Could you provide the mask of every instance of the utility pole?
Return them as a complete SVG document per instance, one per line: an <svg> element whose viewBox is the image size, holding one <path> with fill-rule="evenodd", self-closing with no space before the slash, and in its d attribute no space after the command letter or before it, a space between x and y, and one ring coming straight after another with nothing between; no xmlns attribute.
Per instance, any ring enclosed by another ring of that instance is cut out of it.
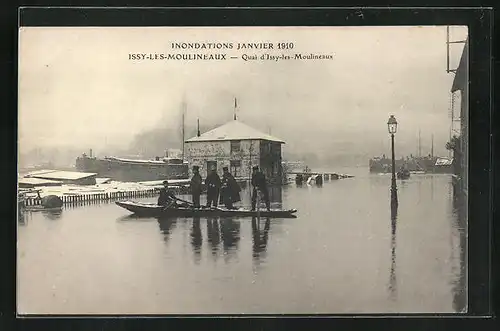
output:
<svg viewBox="0 0 500 331"><path fill-rule="evenodd" d="M234 101L234 114L233 119L236 120L237 120L236 112L237 110L237 100L235 96Z"/></svg>
<svg viewBox="0 0 500 331"><path fill-rule="evenodd" d="M186 99L183 99L182 106L182 158L184 162L185 156L184 158L185 152L185 114L187 106L185 100Z"/></svg>
<svg viewBox="0 0 500 331"><path fill-rule="evenodd" d="M434 146L433 133L431 136L431 157L434 157Z"/></svg>
<svg viewBox="0 0 500 331"><path fill-rule="evenodd" d="M420 159L421 155L421 132L419 128L418 139L418 156Z"/></svg>

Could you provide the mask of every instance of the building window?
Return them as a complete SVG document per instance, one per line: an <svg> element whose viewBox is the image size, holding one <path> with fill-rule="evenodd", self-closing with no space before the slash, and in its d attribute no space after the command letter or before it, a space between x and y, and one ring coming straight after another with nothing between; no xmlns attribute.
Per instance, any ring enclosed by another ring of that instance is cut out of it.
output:
<svg viewBox="0 0 500 331"><path fill-rule="evenodd" d="M240 140L230 141L230 151L231 153L235 153L240 152L241 148L241 142Z"/></svg>
<svg viewBox="0 0 500 331"><path fill-rule="evenodd" d="M235 177L238 177L241 173L240 169L241 167L241 160L231 160L230 163L230 170L231 174Z"/></svg>
<svg viewBox="0 0 500 331"><path fill-rule="evenodd" d="M230 162L230 166L233 167L241 167L241 160L231 160Z"/></svg>

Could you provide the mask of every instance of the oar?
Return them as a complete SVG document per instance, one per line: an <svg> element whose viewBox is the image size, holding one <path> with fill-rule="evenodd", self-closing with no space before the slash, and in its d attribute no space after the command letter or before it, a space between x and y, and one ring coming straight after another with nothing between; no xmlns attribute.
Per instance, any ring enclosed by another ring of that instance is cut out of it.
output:
<svg viewBox="0 0 500 331"><path fill-rule="evenodd" d="M177 197L174 198L178 201L183 202L191 206L195 206L194 205L193 203L186 200L181 199ZM222 209L215 207L210 207L211 210L215 210L222 211ZM167 207L163 208L165 209L169 208Z"/></svg>
<svg viewBox="0 0 500 331"><path fill-rule="evenodd" d="M174 198L178 201L180 201L186 203L192 206L194 205L193 203L176 197Z"/></svg>
<svg viewBox="0 0 500 331"><path fill-rule="evenodd" d="M183 202L189 205L193 205L192 203L185 200L179 199L181 198L174 197L175 200ZM169 205L166 206L162 209L165 210L169 208L171 206Z"/></svg>

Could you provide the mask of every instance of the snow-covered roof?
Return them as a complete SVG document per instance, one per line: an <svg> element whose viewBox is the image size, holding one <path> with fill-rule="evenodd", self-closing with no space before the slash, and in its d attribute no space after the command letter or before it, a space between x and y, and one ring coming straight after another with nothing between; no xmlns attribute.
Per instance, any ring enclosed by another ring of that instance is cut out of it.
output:
<svg viewBox="0 0 500 331"><path fill-rule="evenodd" d="M26 177L28 178L22 178L18 179L18 185L21 186L31 186L29 187L41 186L62 185L62 182L58 181L35 178Z"/></svg>
<svg viewBox="0 0 500 331"><path fill-rule="evenodd" d="M195 137L186 140L186 142L211 141L239 140L264 140L277 142L282 143L286 143L282 140L277 138L259 131L237 120L234 120L212 130Z"/></svg>
<svg viewBox="0 0 500 331"><path fill-rule="evenodd" d="M41 170L39 171L35 171L30 173L25 176L25 178L33 178L53 180L76 180L94 176L98 173L77 172L69 171L47 170Z"/></svg>

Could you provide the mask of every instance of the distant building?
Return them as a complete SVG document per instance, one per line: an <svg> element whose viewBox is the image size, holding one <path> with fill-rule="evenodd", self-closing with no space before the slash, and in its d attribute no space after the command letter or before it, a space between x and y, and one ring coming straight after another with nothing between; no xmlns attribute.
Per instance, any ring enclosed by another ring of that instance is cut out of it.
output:
<svg viewBox="0 0 500 331"><path fill-rule="evenodd" d="M172 159L177 159L182 160L182 150L178 149L169 149L165 150L165 158Z"/></svg>
<svg viewBox="0 0 500 331"><path fill-rule="evenodd" d="M282 184L282 152L281 148L285 141L261 132L237 120L233 120L219 127L198 136L192 138L185 141L186 157L192 172L192 166L196 165L200 167L200 174L205 178L210 167L215 166L220 175L224 166L228 167L230 172L237 178L250 178L253 166L258 165L271 184Z"/></svg>

